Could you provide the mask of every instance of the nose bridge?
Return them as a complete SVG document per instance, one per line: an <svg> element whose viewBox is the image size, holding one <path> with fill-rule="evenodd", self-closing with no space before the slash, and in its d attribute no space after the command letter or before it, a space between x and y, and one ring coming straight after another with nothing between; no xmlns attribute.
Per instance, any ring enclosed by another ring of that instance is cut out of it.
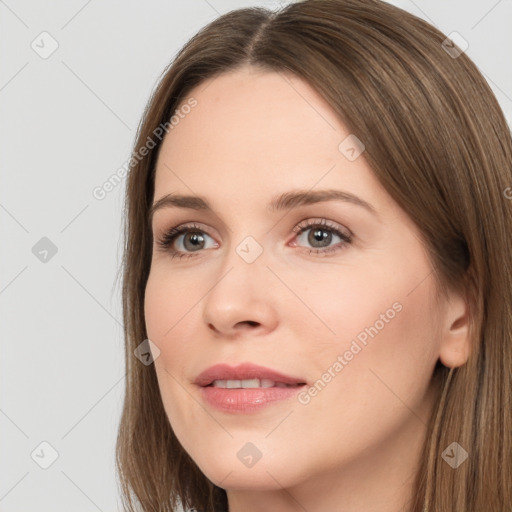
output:
<svg viewBox="0 0 512 512"><path fill-rule="evenodd" d="M272 324L273 313L267 280L273 277L267 266L267 258L262 244L252 235L242 235L241 240L237 242L235 232L232 232L232 242L227 253L223 257L215 281L204 299L203 310L204 320L207 325L214 326L217 331L227 333L233 329L239 322L265 324L267 328Z"/></svg>
<svg viewBox="0 0 512 512"><path fill-rule="evenodd" d="M258 288L258 283L261 287L265 279L265 273L269 273L266 267L266 254L262 244L253 235L242 235L241 240L237 242L234 234L232 234L233 239L229 246L227 253L223 256L221 267L218 278L218 285L225 280L229 281L234 280L237 286L249 288L255 292Z"/></svg>
<svg viewBox="0 0 512 512"><path fill-rule="evenodd" d="M224 249L228 248L227 254L223 254L222 261L223 273L234 266L233 272L250 273L255 271L255 266L261 273L261 267L267 259L267 254L263 246L267 237L265 233L266 226L264 217L254 218L253 222L248 222L247 215L252 211L257 212L260 207L256 204L250 204L250 199L246 197L247 201L245 203L239 200L236 205L231 204L230 217L231 221L229 222L227 238L224 242Z"/></svg>

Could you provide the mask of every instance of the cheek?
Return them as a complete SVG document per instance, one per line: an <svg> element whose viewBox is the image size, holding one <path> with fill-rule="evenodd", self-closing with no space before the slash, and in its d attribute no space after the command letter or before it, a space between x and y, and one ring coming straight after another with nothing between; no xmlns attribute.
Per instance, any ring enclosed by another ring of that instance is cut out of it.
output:
<svg viewBox="0 0 512 512"><path fill-rule="evenodd" d="M150 340L157 345L160 351L159 357L155 361L155 368L166 410L169 416L173 416L173 411L177 403L173 398L182 397L186 402L188 398L182 387L191 384L185 380L190 373L190 368L197 359L201 349L200 337L198 334L202 320L199 300L207 291L207 286L201 283L205 280L189 274L186 279L181 278L171 271L164 269L158 268L150 274L146 287L144 299L144 311L147 335Z"/></svg>
<svg viewBox="0 0 512 512"><path fill-rule="evenodd" d="M145 292L144 305L146 329L148 338L159 347L159 355L154 361L154 365L163 405L165 412L174 432L186 437L186 432L181 427L182 423L178 420L184 414L179 405L186 398L181 396L182 388L178 383L183 379L178 374L177 369L186 365L186 358L179 348L187 345L182 343L173 343L173 339L179 339L179 330L181 326L178 322L175 290L171 282L167 283L165 279L160 279L154 272L148 280Z"/></svg>
<svg viewBox="0 0 512 512"><path fill-rule="evenodd" d="M399 399L420 402L425 393L439 352L439 324L438 308L434 299L434 277L429 275L429 264L418 259L414 265L401 265L398 273L395 265L386 266L382 260L379 265L365 267L364 271L344 268L334 280L332 269L329 275L318 274L302 281L302 286L295 289L310 312L299 301L286 312L295 318L297 345L308 365L311 378L327 382L325 390L321 381L318 387L323 390L315 395L315 400L327 407L334 403L345 409L359 409L358 404L371 404L375 410L382 410L382 404L399 403Z"/></svg>
<svg viewBox="0 0 512 512"><path fill-rule="evenodd" d="M154 341L170 339L188 320L188 313L200 298L199 291L202 287L195 284L196 275L188 274L186 279L180 278L179 274L166 270L162 264L151 270L145 290L144 303L144 313L148 337Z"/></svg>
<svg viewBox="0 0 512 512"><path fill-rule="evenodd" d="M438 324L437 308L433 298L433 280L429 278L411 292L419 280L420 273L411 271L409 276L404 268L402 274L392 279L377 279L376 275L366 274L366 280L369 286L362 286L360 281L346 280L345 293L340 295L340 290L333 285L327 286L326 296L337 297L336 301L317 302L325 321L336 334L330 337L332 341L325 337L310 351L316 358L317 378L330 379L326 372L336 375L322 399L326 408L333 403L341 410L353 412L361 417L389 419L402 407L404 403L413 408L424 399L438 354Z"/></svg>
<svg viewBox="0 0 512 512"><path fill-rule="evenodd" d="M156 342L157 340L161 338L166 329L170 327L169 322L172 320L170 316L171 309L170 305L172 298L165 286L158 284L157 280L150 274L145 291L144 302L144 313L147 333L149 338Z"/></svg>
<svg viewBox="0 0 512 512"><path fill-rule="evenodd" d="M430 336L438 321L433 295L433 277L429 275L429 265L421 261L410 264L397 265L394 259L387 264L381 257L375 264L345 266L337 268L327 265L314 271L301 270L299 279L283 269L281 273L286 283L293 283L295 298L285 291L274 290L276 295L286 295L288 300L279 302L278 316L286 326L293 325L297 334L298 345L306 341L300 333L307 332L313 350L348 349L352 340L357 338L362 347L379 338L386 338L386 349L403 346L407 348Z"/></svg>

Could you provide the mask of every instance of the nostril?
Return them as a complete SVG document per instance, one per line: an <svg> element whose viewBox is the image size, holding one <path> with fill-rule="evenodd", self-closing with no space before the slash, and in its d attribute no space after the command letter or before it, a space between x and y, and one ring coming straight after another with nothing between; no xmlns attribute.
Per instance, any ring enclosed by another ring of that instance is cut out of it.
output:
<svg viewBox="0 0 512 512"><path fill-rule="evenodd" d="M209 323L208 326L212 331L213 329L213 331L218 333L219 332L215 326L211 323Z"/></svg>

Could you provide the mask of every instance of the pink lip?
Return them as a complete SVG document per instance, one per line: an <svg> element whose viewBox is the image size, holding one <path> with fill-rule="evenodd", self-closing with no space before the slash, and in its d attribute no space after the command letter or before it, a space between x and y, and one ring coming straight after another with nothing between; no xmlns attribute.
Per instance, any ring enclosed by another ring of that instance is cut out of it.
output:
<svg viewBox="0 0 512 512"><path fill-rule="evenodd" d="M305 380L285 375L268 368L249 363L245 363L235 367L231 367L225 364L221 364L213 366L204 371L196 378L195 383L199 386L203 398L212 406L224 412L235 413L248 413L257 411L274 402L290 398L298 393L305 385ZM235 389L212 387L211 383L215 380L238 380L257 379L268 379L287 384L303 384L293 387L245 388Z"/></svg>
<svg viewBox="0 0 512 512"><path fill-rule="evenodd" d="M234 367L224 364L218 364L210 367L198 375L194 383L200 386L208 386L215 380L227 380L260 379L269 379L275 382L281 382L287 384L304 384L306 380L285 375L265 367L249 363L244 363Z"/></svg>

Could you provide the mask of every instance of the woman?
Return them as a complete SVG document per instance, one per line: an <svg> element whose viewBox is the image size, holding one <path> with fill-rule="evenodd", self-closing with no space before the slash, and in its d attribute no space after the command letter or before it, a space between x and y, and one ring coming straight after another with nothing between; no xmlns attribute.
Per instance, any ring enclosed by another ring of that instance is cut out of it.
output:
<svg viewBox="0 0 512 512"><path fill-rule="evenodd" d="M123 301L128 379L117 449L124 504L127 510L177 510L180 505L203 511L368 510L422 512L509 510L512 502L511 384L512 354L511 208L512 140L503 113L482 75L460 48L428 23L378 0L311 0L287 6L277 13L259 8L235 10L213 21L184 46L162 78L140 124L127 186Z"/></svg>

